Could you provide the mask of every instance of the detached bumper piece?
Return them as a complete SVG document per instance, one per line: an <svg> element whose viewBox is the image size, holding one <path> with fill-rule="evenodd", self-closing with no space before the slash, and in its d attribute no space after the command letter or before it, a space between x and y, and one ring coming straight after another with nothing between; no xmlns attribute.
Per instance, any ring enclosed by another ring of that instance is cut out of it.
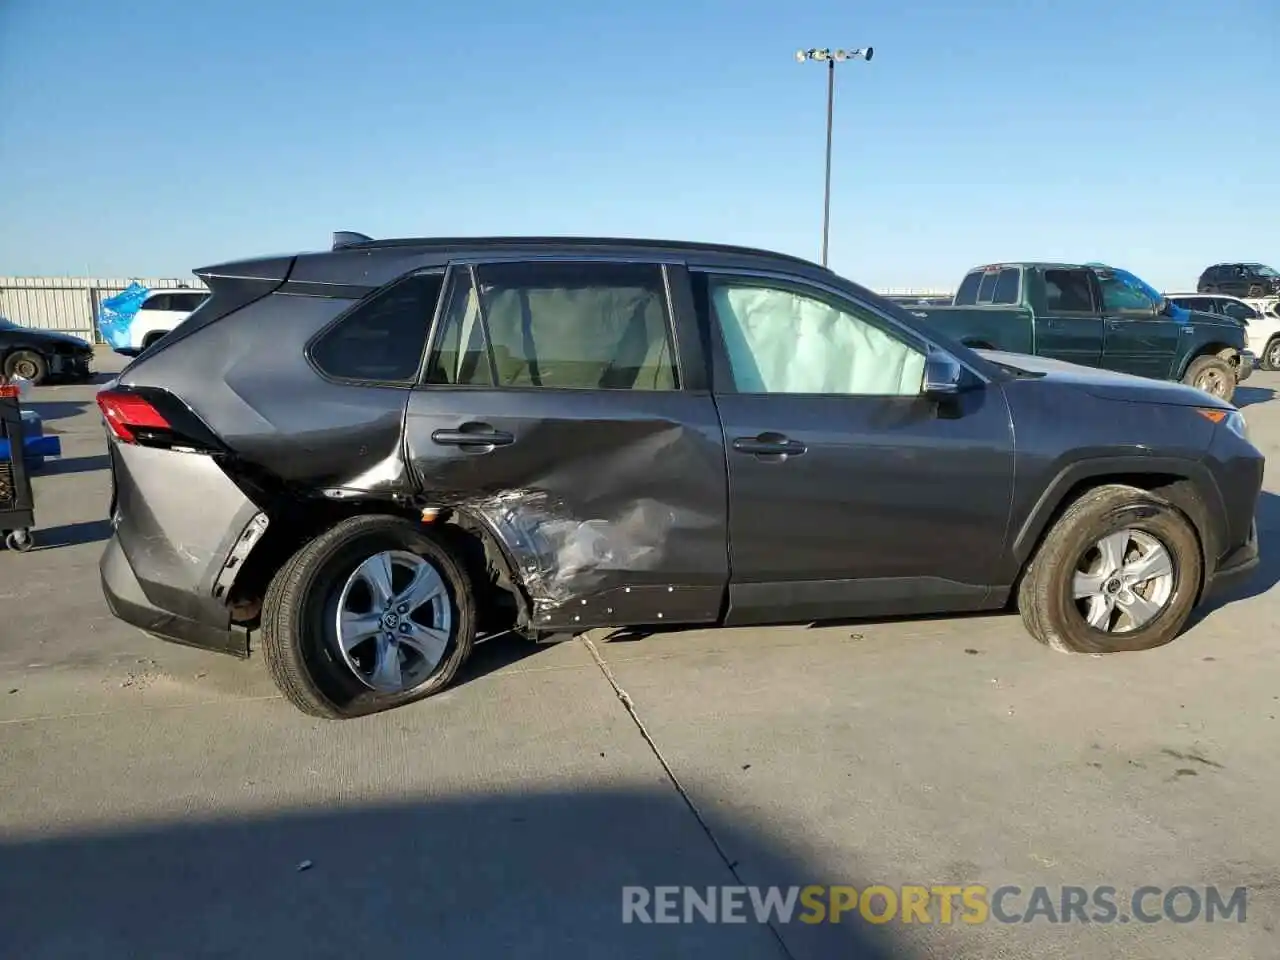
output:
<svg viewBox="0 0 1280 960"><path fill-rule="evenodd" d="M1241 382L1249 378L1257 365L1258 361L1256 355L1248 350L1240 351L1240 359L1238 365L1237 381Z"/></svg>

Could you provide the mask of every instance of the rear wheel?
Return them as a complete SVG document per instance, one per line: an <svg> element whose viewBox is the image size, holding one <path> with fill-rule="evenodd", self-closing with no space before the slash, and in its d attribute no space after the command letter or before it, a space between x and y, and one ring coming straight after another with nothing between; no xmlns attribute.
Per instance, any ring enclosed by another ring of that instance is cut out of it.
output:
<svg viewBox="0 0 1280 960"><path fill-rule="evenodd" d="M1170 504L1139 489L1120 485L1104 485L1081 496L1051 528L1022 579L1017 602L1028 631L1039 641L1059 651L1101 653L1148 649L1168 643L1185 627L1198 595L1203 563L1197 534L1183 515Z"/></svg>
<svg viewBox="0 0 1280 960"><path fill-rule="evenodd" d="M394 516L370 515L344 520L305 546L276 574L267 590L262 609L262 647L271 675L282 694L302 712L328 719L342 719L382 711L423 699L447 687L470 653L475 635L475 607L471 584L452 554L419 526Z"/></svg>
<svg viewBox="0 0 1280 960"><path fill-rule="evenodd" d="M1217 355L1208 355L1195 358L1188 367L1183 379L1184 383L1191 385L1221 399L1230 402L1234 394L1236 383L1236 372L1228 361Z"/></svg>
<svg viewBox="0 0 1280 960"><path fill-rule="evenodd" d="M20 350L12 353L5 359L4 372L10 378L21 377L37 385L42 383L48 378L48 363L42 355L34 351Z"/></svg>

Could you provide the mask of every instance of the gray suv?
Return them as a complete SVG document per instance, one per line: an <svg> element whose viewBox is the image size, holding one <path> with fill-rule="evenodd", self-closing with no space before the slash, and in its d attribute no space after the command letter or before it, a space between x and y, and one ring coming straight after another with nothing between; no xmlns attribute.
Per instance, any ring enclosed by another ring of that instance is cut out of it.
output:
<svg viewBox="0 0 1280 960"><path fill-rule="evenodd" d="M480 638L508 630L542 641L597 627L696 624L742 625L996 609L1016 603L1032 636L1056 650L1102 652L1150 648L1175 638L1197 602L1258 564L1255 510L1265 464L1236 408L1194 388L1026 356L974 351L925 329L904 309L818 265L777 253L721 245L613 239L493 238L384 240L337 233L331 250L198 269L212 297L99 393L113 470L112 535L100 565L111 611L154 636L246 657L258 646L280 691L301 710L329 719L355 716L415 701L447 686Z"/></svg>

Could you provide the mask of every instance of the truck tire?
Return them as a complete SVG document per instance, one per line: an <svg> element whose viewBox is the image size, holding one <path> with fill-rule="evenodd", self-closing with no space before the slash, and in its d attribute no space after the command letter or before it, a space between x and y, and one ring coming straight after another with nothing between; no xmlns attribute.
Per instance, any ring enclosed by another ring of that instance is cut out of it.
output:
<svg viewBox="0 0 1280 960"><path fill-rule="evenodd" d="M1104 653L1143 650L1167 644L1181 632L1191 613L1199 593L1203 562L1197 533L1183 514L1167 502L1139 488L1109 483L1080 495L1049 530L1025 572L1018 590L1018 607L1029 634L1058 652Z"/></svg>
<svg viewBox="0 0 1280 960"><path fill-rule="evenodd" d="M266 592L261 613L263 654L273 680L283 696L302 712L325 719L347 719L395 708L427 697L447 687L471 652L475 635L476 611L471 582L451 552L419 525L390 515L362 515L343 520L301 548L274 576ZM430 597L415 604L390 600L395 592L407 599L419 582L431 586ZM343 612L351 613L356 630L344 640L339 630ZM385 570L385 596L379 599L376 578L361 573L368 567L370 571ZM430 626L424 623L422 610L429 607Z"/></svg>
<svg viewBox="0 0 1280 960"><path fill-rule="evenodd" d="M1183 379L1183 383L1193 386L1225 401L1232 402L1237 381L1235 370L1228 361L1217 355L1205 355L1196 358L1189 364Z"/></svg>

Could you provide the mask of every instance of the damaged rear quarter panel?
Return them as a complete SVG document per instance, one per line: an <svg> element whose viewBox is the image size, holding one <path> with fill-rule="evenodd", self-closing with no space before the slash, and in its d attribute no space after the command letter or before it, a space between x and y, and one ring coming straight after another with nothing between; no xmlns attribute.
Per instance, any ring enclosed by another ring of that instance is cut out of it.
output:
<svg viewBox="0 0 1280 960"><path fill-rule="evenodd" d="M718 618L727 580L727 485L722 433L710 395L676 391L479 390L427 386L412 392L406 420L406 448L425 505L456 507L481 520L501 540L532 603L533 627L548 630L644 623L710 622ZM482 424L514 436L511 445L474 449L436 444L434 432Z"/></svg>

